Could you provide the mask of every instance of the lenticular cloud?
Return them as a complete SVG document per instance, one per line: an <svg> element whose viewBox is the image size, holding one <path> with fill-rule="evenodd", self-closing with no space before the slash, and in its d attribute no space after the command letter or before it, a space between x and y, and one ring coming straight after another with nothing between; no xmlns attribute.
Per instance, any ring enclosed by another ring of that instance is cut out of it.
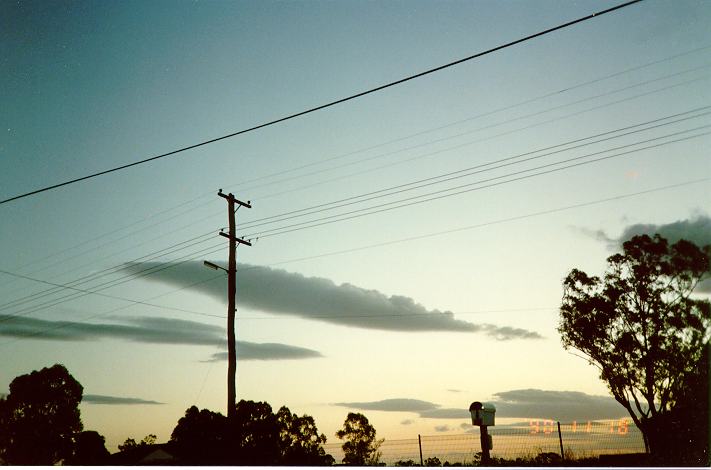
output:
<svg viewBox="0 0 711 470"><path fill-rule="evenodd" d="M238 271L237 295L240 305L254 310L298 317L358 328L408 332L423 331L480 332L498 340L525 339L540 339L541 335L532 331L513 327L488 324L477 324L457 319L450 311L429 310L409 297L394 295L388 296L376 290L369 290L346 283L338 285L329 279L305 276L279 269L243 264ZM224 301L226 279L218 278L209 282L209 277L215 275L206 271L200 262L175 264L167 269L163 269L145 279L195 290ZM126 265L124 271L137 272L166 265L153 263L136 263Z"/></svg>

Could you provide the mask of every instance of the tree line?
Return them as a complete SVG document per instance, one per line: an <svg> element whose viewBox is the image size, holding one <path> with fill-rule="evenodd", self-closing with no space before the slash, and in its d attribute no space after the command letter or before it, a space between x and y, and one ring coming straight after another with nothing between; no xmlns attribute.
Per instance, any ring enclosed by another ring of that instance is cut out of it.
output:
<svg viewBox="0 0 711 470"><path fill-rule="evenodd" d="M149 434L140 443L129 437L120 445L118 457L112 458L105 446L105 438L95 431L83 429L79 407L84 389L62 364L56 365L15 378L10 385L9 395L0 399L0 465L53 465L58 464L81 465L132 464L144 450L155 447L157 436ZM299 416L283 406L275 413L268 403L242 400L236 405L236 416L232 421L220 413L191 406L178 421L167 444L160 446L176 457L175 463L186 465L267 465L310 466L333 465L336 460L322 449L327 437L319 432L313 417L307 415ZM344 440L343 448L345 455L343 463L350 465L369 465L377 463L379 456L375 429L363 414L349 413L337 437Z"/></svg>

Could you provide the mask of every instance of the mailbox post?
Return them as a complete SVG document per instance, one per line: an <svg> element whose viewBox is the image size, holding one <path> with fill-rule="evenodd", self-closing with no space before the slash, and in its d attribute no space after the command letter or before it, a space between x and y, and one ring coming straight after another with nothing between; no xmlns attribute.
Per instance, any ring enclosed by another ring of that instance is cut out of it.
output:
<svg viewBox="0 0 711 470"><path fill-rule="evenodd" d="M486 465L490 463L490 450L493 449L493 441L491 435L488 434L488 426L495 426L495 405L488 403L483 403L476 401L470 405L469 409L472 419L472 425L480 427L480 438L482 453L482 464Z"/></svg>

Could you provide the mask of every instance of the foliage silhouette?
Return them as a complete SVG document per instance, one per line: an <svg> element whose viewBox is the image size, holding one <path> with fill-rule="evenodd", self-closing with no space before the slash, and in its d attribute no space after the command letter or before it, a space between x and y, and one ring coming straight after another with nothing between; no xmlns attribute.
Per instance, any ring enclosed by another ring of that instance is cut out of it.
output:
<svg viewBox="0 0 711 470"><path fill-rule="evenodd" d="M70 465L105 465L109 463L110 454L105 445L105 438L96 431L83 431L77 436L75 445L74 454L67 462Z"/></svg>
<svg viewBox="0 0 711 470"><path fill-rule="evenodd" d="M384 440L376 441L376 431L363 414L350 412L347 416L342 429L336 432L336 436L340 439L346 440L342 446L345 456L342 462L347 465L363 466L368 465L377 465L379 461L381 454L378 449Z"/></svg>
<svg viewBox="0 0 711 470"><path fill-rule="evenodd" d="M0 458L5 464L16 465L52 465L66 461L72 456L75 439L83 427L78 406L82 398L83 388L79 382L74 379L63 365L55 364L54 366L16 377L10 384L10 394L5 398L0 400Z"/></svg>
<svg viewBox="0 0 711 470"><path fill-rule="evenodd" d="M409 460L399 460L394 463L393 466L398 467L410 467L421 466L412 459L407 459Z"/></svg>
<svg viewBox="0 0 711 470"><path fill-rule="evenodd" d="M265 402L257 402L241 400L236 406L235 423L230 428L234 441L235 453L240 465L276 465L279 460L279 428L276 416L272 412L271 406Z"/></svg>
<svg viewBox="0 0 711 470"><path fill-rule="evenodd" d="M709 452L709 389L709 379L711 346L706 346L704 355L693 373L688 377L686 386L677 402L676 406L659 418L659 427L667 429L665 447L670 450L664 454L659 464L666 465L701 466L711 467L711 460Z"/></svg>
<svg viewBox="0 0 711 470"><path fill-rule="evenodd" d="M228 463L227 459L229 447L227 442L228 434L226 417L219 413L212 412L206 409L199 410L195 405L185 411L185 416L180 419L173 431L169 443L174 451L180 458L183 463L190 465L223 465Z"/></svg>
<svg viewBox="0 0 711 470"><path fill-rule="evenodd" d="M331 465L334 459L325 453L322 446L326 439L323 433L319 435L313 418L309 416L300 417L291 413L287 407L282 407L276 415L268 403L242 400L236 406L235 418L233 422L221 414L204 409L200 410L194 406L187 410L184 417L179 420L171 436L170 445L173 452L180 458L182 463L190 465Z"/></svg>
<svg viewBox="0 0 711 470"><path fill-rule="evenodd" d="M145 436L139 444L134 439L130 437L125 440L123 444L119 444L118 448L120 452L130 451L135 449L152 445L156 445L157 436L153 434L148 434L150 435Z"/></svg>
<svg viewBox="0 0 711 470"><path fill-rule="evenodd" d="M125 452L134 449L138 447L138 445L135 440L135 439L131 438L127 438L124 442L123 444L118 444L118 448L120 452Z"/></svg>
<svg viewBox="0 0 711 470"><path fill-rule="evenodd" d="M335 462L331 455L326 454L322 446L327 440L325 434L319 434L313 417L306 415L301 417L291 412L286 406L282 406L276 415L280 431L281 464L288 465L304 465L308 466L331 465Z"/></svg>
<svg viewBox="0 0 711 470"><path fill-rule="evenodd" d="M711 329L711 306L710 301L692 297L692 293L699 282L710 270L709 247L701 248L683 239L670 246L663 237L642 235L623 243L623 252L608 257L608 268L604 277L590 276L574 268L565 280L558 330L565 348L574 348L585 354L590 363L598 367L613 396L627 411L642 432L647 450L656 456L681 455L686 449L670 447L668 421L687 397L696 393L691 388L698 386L698 369L708 345Z"/></svg>

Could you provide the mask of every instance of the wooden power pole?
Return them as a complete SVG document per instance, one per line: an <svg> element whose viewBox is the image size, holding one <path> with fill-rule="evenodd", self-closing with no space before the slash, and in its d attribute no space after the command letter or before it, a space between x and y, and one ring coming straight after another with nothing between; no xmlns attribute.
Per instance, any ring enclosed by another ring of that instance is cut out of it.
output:
<svg viewBox="0 0 711 470"><path fill-rule="evenodd" d="M250 202L245 203L236 199L232 193L225 195L220 188L218 195L226 199L228 203L228 211L229 229L228 233L220 232L220 235L228 238L229 242L228 281L228 301L227 324L228 345L227 414L230 421L234 419L236 411L236 341L235 330L236 292L236 245L241 244L251 246L250 242L235 236L235 214L236 210L235 205L251 208Z"/></svg>

